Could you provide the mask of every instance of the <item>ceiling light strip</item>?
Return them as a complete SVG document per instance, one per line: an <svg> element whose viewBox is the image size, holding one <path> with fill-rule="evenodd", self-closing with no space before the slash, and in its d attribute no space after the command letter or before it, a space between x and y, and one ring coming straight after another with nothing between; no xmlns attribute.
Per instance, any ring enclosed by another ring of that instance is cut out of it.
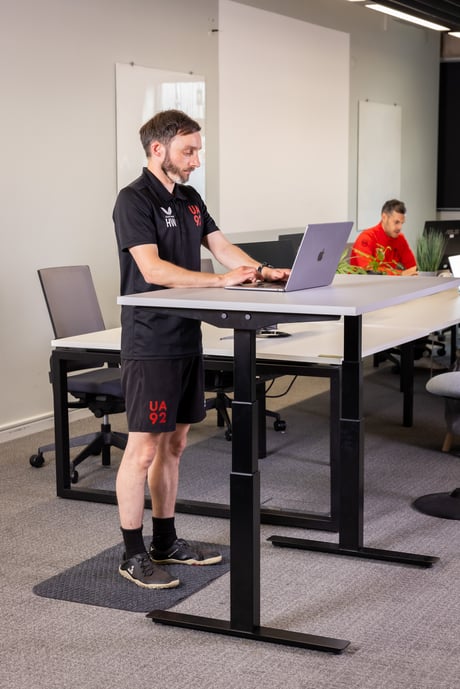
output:
<svg viewBox="0 0 460 689"><path fill-rule="evenodd" d="M392 9L383 5L376 3L366 4L365 7L394 17L430 29L438 31L449 31L449 27L434 23L406 13L401 11Z"/></svg>

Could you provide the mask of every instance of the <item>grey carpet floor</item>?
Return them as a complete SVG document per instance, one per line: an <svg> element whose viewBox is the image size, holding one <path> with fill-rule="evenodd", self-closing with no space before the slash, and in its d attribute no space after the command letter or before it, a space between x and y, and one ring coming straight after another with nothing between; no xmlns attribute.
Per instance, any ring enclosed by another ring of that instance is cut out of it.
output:
<svg viewBox="0 0 460 689"><path fill-rule="evenodd" d="M0 634L0 685L14 689L124 689L127 685L201 689L258 689L264 686L287 689L458 689L460 685L460 522L424 516L411 506L419 495L452 489L460 483L460 457L439 452L444 432L443 401L425 393L426 371L416 375L414 428L401 427L402 404L397 378L384 367L369 375L365 384L365 545L440 556L440 561L431 570L273 547L266 539L273 534L333 540L336 534L265 525L261 526L261 621L262 625L351 640L349 649L339 656L161 626L131 612L38 597L31 591L36 584L119 543L117 510L115 506L56 499L52 454L42 469L32 469L27 460L38 445L53 438L50 432L0 445L0 524L5 555L0 562L1 623ZM281 406L289 427L285 436L268 430L269 456L260 462L264 504L322 509L328 503L327 430L328 402L322 381L298 380L288 398L268 402L270 407ZM211 417L193 431L182 464L181 497L226 500L231 447ZM225 574L174 607L180 612L229 619L229 574ZM176 517L181 537L229 545L228 520L181 514ZM113 483L118 459L116 452L112 468L101 468L97 459L81 466L81 483ZM74 423L74 433L95 426L90 421Z"/></svg>

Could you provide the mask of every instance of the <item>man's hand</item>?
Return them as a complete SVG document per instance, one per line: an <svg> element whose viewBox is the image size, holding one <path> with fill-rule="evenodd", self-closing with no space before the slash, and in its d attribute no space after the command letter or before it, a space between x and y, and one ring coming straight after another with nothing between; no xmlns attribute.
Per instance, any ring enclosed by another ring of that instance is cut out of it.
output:
<svg viewBox="0 0 460 689"><path fill-rule="evenodd" d="M246 283L255 283L261 280L260 273L257 272L257 269L251 266L239 266L239 267L228 272L217 276L222 287L231 286Z"/></svg>
<svg viewBox="0 0 460 689"><path fill-rule="evenodd" d="M266 266L262 268L262 273L257 275L261 275L262 280L271 282L276 281L287 281L290 273L290 269L278 268L270 268Z"/></svg>
<svg viewBox="0 0 460 689"><path fill-rule="evenodd" d="M411 268L403 270L400 274L404 276L418 275L418 271L416 266L411 267Z"/></svg>

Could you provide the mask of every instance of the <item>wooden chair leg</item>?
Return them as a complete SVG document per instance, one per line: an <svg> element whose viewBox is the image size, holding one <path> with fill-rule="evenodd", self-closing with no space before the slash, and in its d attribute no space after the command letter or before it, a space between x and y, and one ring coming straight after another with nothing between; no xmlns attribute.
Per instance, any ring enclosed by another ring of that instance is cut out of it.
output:
<svg viewBox="0 0 460 689"><path fill-rule="evenodd" d="M447 432L444 439L442 447L442 452L449 452L451 448L453 440L453 433L451 432Z"/></svg>

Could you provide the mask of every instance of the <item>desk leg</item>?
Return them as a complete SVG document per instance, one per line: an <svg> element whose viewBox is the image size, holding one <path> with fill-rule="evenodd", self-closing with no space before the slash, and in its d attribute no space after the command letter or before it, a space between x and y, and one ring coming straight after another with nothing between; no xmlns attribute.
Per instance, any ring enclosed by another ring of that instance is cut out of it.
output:
<svg viewBox="0 0 460 689"><path fill-rule="evenodd" d="M68 392L67 389L67 361L54 351L51 357L51 374L53 390L55 445L56 479L56 492L58 497L65 497L71 485L70 476L69 428L69 421L67 401Z"/></svg>
<svg viewBox="0 0 460 689"><path fill-rule="evenodd" d="M258 412L258 455L259 459L266 458L267 454L266 431L266 385L264 380L256 385L256 393Z"/></svg>
<svg viewBox="0 0 460 689"><path fill-rule="evenodd" d="M255 330L235 330L234 345L234 399L232 410L233 425L232 470L230 481L230 557L231 561L230 584L230 621L206 618L159 610L153 611L147 615L155 622L268 642L339 653L348 646L349 641L293 632L260 626L260 483L258 467L258 419L255 380Z"/></svg>
<svg viewBox="0 0 460 689"><path fill-rule="evenodd" d="M340 437L340 473L339 544L278 536L272 536L268 539L276 546L289 547L322 552L428 567L440 559L436 557L364 547L363 542L364 472L364 424L362 418L362 365L361 356L362 318L346 316L344 320L344 358L342 366L342 375Z"/></svg>
<svg viewBox="0 0 460 689"><path fill-rule="evenodd" d="M403 395L403 426L408 427L412 427L413 423L413 406L414 384L414 349L413 342L409 342L401 345L401 387Z"/></svg>

